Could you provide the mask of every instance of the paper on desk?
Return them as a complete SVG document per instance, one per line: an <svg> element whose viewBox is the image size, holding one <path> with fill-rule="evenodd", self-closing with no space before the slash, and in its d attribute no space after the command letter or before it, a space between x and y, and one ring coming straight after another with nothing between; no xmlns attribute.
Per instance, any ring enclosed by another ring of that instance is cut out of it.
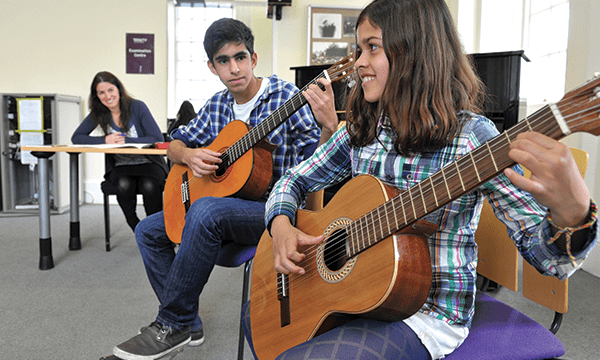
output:
<svg viewBox="0 0 600 360"><path fill-rule="evenodd" d="M128 143L126 144L73 144L61 145L57 145L55 146L78 147L103 148L136 148L140 149L145 148L153 148L155 144L145 143Z"/></svg>

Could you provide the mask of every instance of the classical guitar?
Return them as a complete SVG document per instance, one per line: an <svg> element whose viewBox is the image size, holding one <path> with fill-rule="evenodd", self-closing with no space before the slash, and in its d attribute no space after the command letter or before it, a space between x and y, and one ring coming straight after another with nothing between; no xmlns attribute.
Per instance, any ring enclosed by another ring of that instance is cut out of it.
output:
<svg viewBox="0 0 600 360"><path fill-rule="evenodd" d="M272 152L274 146L266 142L265 138L274 130L303 106L308 103L302 93L310 84L317 84L321 86L317 81L321 78L326 78L334 82L347 77L351 72L353 65L353 59L349 56L336 63L309 82L304 88L289 99L255 127L250 130L244 122L235 120L225 126L211 144L205 148L222 153L221 162L218 169L212 175L198 178L193 176L192 172L186 165L174 164L170 171L166 181L164 195L164 215L167 234L171 242L181 243L181 235L185 222L185 216L192 203L201 197L212 196L217 197L236 196L248 199L258 199L265 193L270 183L272 175Z"/></svg>
<svg viewBox="0 0 600 360"><path fill-rule="evenodd" d="M257 357L263 360L273 359L286 350L357 316L394 321L398 321L415 313L425 301L431 284L431 263L426 237L411 234L426 215L471 191L500 174L505 168L515 165L508 155L510 144L520 132L535 131L558 140L578 130L600 136L600 79L596 79L566 94L558 103L546 106L501 134L406 190L400 191L383 183L370 175L361 175L346 183L324 209L316 212L298 210L296 225L299 229L310 235L325 235L325 240L319 244L302 250L307 255L299 265L307 271L304 275L286 275L276 273L273 269L272 238L265 231L258 246L253 265L251 287L251 310L252 338Z"/></svg>

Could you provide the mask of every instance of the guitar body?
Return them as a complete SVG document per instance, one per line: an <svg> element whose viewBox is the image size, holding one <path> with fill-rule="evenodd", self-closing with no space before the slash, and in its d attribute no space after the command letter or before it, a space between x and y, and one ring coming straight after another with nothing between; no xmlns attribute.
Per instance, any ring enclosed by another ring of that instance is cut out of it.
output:
<svg viewBox="0 0 600 360"><path fill-rule="evenodd" d="M180 165L174 165L170 171L165 185L164 198L164 216L167 235L172 242L181 243L181 236L185 222L185 216L191 204L199 198L209 196L220 197L233 196L253 200L260 198L267 190L271 180L273 166L271 153L275 147L264 140L268 135L308 102L300 90L289 98L285 102L249 131L248 126L242 121L233 121L226 125L215 139L207 148L219 152L223 161L213 176L195 178L192 172L188 167ZM353 66L352 56L350 55L333 65L306 85L315 84L319 78L329 78L332 82L346 78Z"/></svg>
<svg viewBox="0 0 600 360"><path fill-rule="evenodd" d="M516 163L508 156L512 142L522 133L534 131L558 140L574 132L583 131L600 136L600 78L596 78L569 92L557 103L545 106L494 138L437 171L426 179L401 192L387 186L369 175L358 176L342 187L325 208L317 212L298 211L296 226L309 235L325 235L324 241L307 249L300 249L306 256L298 265L307 270L304 275L290 275L278 274L274 271L272 241L267 232L261 237L253 264L250 307L253 343L257 357L263 360L271 360L288 349L304 342L356 316L395 321L408 317L415 313L426 300L431 284L431 262L427 238L416 234L431 234L436 225L429 227L421 220L428 214L472 191Z"/></svg>
<svg viewBox="0 0 600 360"><path fill-rule="evenodd" d="M305 252L307 256L299 265L306 270L305 275L289 275L289 301L287 305L278 299L278 275L274 270L272 240L266 231L259 242L253 265L251 288L251 308L252 338L257 357L263 360L273 359L284 351L357 316L390 321L397 321L413 315L426 300L431 284L431 263L428 243L425 237L412 234L390 236L349 259L342 265L327 265L327 249L322 253L313 249ZM350 221L354 221L385 202L398 192L395 188L386 186L374 177L362 175L345 184L324 209L317 212L299 210L297 217L297 227L309 235L326 235L323 245L339 234L339 229ZM282 312L287 312L289 307L289 324L282 326Z"/></svg>
<svg viewBox="0 0 600 360"><path fill-rule="evenodd" d="M170 171L165 184L164 199L164 213L167 235L172 242L180 243L187 210L191 204L199 198L208 196L219 197L235 196L253 200L260 198L266 191L270 183L272 175L272 153L274 146L262 141L242 155L222 173L216 173L210 176L194 177L190 168L184 165L174 164ZM227 124L210 145L205 148L222 153L248 132L248 126L244 122L235 120Z"/></svg>

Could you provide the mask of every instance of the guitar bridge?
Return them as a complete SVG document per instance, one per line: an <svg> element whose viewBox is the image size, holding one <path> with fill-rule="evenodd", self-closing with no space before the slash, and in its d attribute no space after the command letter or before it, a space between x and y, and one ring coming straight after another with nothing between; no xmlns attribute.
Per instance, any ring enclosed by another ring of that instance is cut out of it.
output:
<svg viewBox="0 0 600 360"><path fill-rule="evenodd" d="M184 204L186 213L188 212L190 205L190 204L189 183L187 171L182 174L181 194L182 198L182 203Z"/></svg>
<svg viewBox="0 0 600 360"><path fill-rule="evenodd" d="M289 288L289 275L277 273L278 293L278 298L280 305L280 326L283 327L291 323L290 307Z"/></svg>

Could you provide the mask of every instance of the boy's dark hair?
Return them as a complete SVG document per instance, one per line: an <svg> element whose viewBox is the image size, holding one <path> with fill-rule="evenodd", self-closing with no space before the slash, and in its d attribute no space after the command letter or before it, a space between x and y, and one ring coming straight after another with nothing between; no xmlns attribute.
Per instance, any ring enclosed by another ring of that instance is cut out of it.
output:
<svg viewBox="0 0 600 360"><path fill-rule="evenodd" d="M251 30L242 22L238 20L230 18L222 18L212 23L206 31L204 39L204 47L209 60L213 64L214 55L225 45L232 42L238 44L244 43L251 56L254 54L253 45L254 41L254 37Z"/></svg>

